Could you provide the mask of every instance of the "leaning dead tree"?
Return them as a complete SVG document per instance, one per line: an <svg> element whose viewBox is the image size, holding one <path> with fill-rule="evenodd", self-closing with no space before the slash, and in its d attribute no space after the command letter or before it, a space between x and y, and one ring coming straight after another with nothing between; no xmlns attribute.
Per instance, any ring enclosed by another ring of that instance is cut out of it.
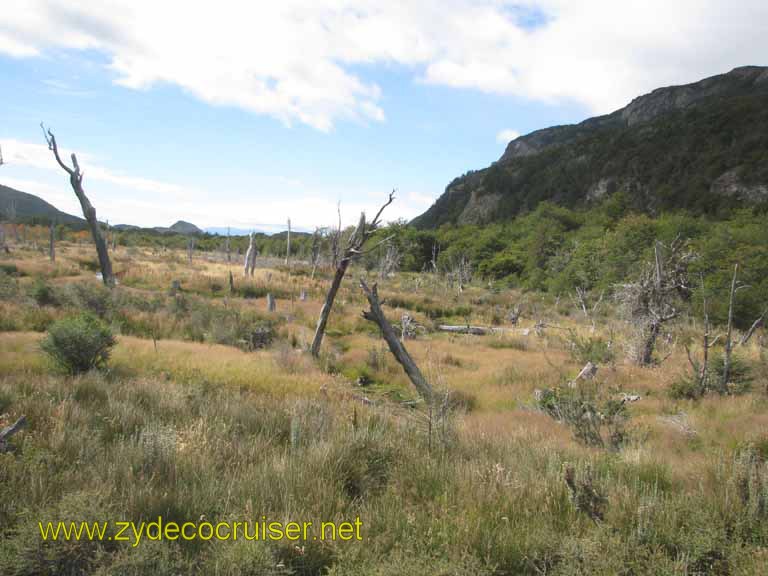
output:
<svg viewBox="0 0 768 576"><path fill-rule="evenodd" d="M640 335L639 349L635 351L636 361L641 366L647 366L652 363L656 342L664 324L678 317L679 313L679 300L690 293L687 270L688 264L694 257L693 253L686 251L682 242L678 238L668 246L656 241L653 264L648 262L635 282L618 286L616 297L627 314L629 320L637 329Z"/></svg>
<svg viewBox="0 0 768 576"><path fill-rule="evenodd" d="M370 309L363 312L363 318L377 324L391 352L403 368L419 394L426 403L431 404L433 397L433 391L431 386L415 363L382 311L378 296L376 283L370 289L362 278L359 283L369 303Z"/></svg>
<svg viewBox="0 0 768 576"><path fill-rule="evenodd" d="M256 261L257 251L254 241L254 234L252 231L249 236L249 246L246 253L245 257L244 268L244 277L249 277L247 276L253 277L255 266Z"/></svg>
<svg viewBox="0 0 768 576"><path fill-rule="evenodd" d="M389 195L387 202L381 206L375 217L370 222L366 222L365 213L362 213L357 227L347 242L344 252L338 260L334 277L321 310L311 348L312 357L318 357L324 334L330 313L337 293L351 261L362 255L362 248L365 243L379 227L381 216L385 208L393 202L395 191L393 190Z"/></svg>
<svg viewBox="0 0 768 576"><path fill-rule="evenodd" d="M75 154L71 154L72 167L67 166L60 157L55 137L50 129L46 130L42 122L41 124L42 129L50 150L53 151L55 159L62 169L69 175L70 183L80 203L85 218L89 225L96 247L103 283L107 286L111 287L115 285L115 281L109 256L107 244L103 236L96 215L96 211L85 194L82 185L83 175Z"/></svg>

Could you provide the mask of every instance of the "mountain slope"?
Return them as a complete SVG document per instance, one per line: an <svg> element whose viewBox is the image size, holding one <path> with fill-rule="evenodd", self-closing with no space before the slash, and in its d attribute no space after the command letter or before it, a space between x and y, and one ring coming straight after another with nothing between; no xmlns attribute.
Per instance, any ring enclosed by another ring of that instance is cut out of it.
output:
<svg viewBox="0 0 768 576"><path fill-rule="evenodd" d="M735 205L768 203L768 67L748 66L688 85L662 88L635 99L627 106L608 115L589 119L579 124L546 128L511 141L499 160L486 169L470 172L450 183L445 192L429 210L411 222L421 228L433 228L447 223L456 224L482 223L509 219L547 200L571 207L587 204L620 192L633 207L654 213L667 209L682 208L696 212L715 213Z"/></svg>
<svg viewBox="0 0 768 576"><path fill-rule="evenodd" d="M22 221L34 218L49 220L53 219L57 222L63 224L84 224L85 220L81 218L62 212L47 202L36 196L0 184L0 213L7 219L10 206L12 204L15 210L16 219Z"/></svg>

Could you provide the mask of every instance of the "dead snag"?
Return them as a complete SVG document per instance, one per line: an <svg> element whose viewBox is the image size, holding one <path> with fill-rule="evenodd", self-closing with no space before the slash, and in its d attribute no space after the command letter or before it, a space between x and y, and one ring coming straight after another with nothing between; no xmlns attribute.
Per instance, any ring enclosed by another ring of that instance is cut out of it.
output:
<svg viewBox="0 0 768 576"><path fill-rule="evenodd" d="M425 378L398 337L382 310L378 296L376 283L370 289L362 278L359 283L370 305L370 310L362 312L364 318L378 325L391 352L404 369L409 378L419 394L430 405L433 397L433 391L431 386Z"/></svg>
<svg viewBox="0 0 768 576"><path fill-rule="evenodd" d="M318 358L322 341L330 313L336 296L350 263L362 254L362 248L365 243L379 227L381 216L385 208L393 202L395 191L393 190L389 195L387 202L380 208L373 220L367 223L365 213L361 214L358 225L348 241L342 257L338 260L334 277L321 310L311 348L311 355Z"/></svg>
<svg viewBox="0 0 768 576"><path fill-rule="evenodd" d="M46 140L50 149L54 154L56 160L63 170L68 173L71 185L80 203L84 216L90 227L96 248L103 282L106 286L111 287L115 286L115 279L112 270L111 262L108 253L108 248L96 216L96 211L85 194L82 186L83 174L80 168L75 154L71 153L72 168L66 165L60 157L55 137L50 129L46 130L41 122Z"/></svg>
<svg viewBox="0 0 768 576"><path fill-rule="evenodd" d="M646 264L639 276L634 282L618 286L616 296L628 319L637 329L641 336L641 342L636 354L637 363L641 366L647 366L652 363L656 342L664 324L678 317L680 312L678 302L690 294L690 288L688 284L688 265L695 256L692 252L688 251L683 243L677 239L667 246L657 241L655 246L654 261Z"/></svg>

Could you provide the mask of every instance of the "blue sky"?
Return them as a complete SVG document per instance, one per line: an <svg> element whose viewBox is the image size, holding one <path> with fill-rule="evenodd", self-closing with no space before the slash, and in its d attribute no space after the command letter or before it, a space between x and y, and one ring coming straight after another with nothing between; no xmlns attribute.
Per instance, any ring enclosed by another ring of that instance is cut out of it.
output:
<svg viewBox="0 0 768 576"><path fill-rule="evenodd" d="M400 192L388 218L411 218L427 209L456 175L488 165L500 156L509 138L555 124L570 123L620 107L633 97L661 85L688 82L744 64L762 64L754 59L768 52L765 27L768 11L761 1L726 11L724 2L686 0L665 9L667 20L659 22L653 3L535 1L313 2L292 1L282 4L219 2L215 11L190 9L183 3L114 2L107 10L102 2L10 1L9 20L0 24L0 143L6 163L0 169L0 183L37 194L66 211L78 213L77 201L45 148L39 121L52 127L62 149L76 151L85 172L85 186L102 219L151 226L185 219L200 225L279 230L289 216L298 229L333 223L337 201L347 223L355 222L360 210L374 210L392 187ZM680 42L686 30L699 33L693 42Z"/></svg>

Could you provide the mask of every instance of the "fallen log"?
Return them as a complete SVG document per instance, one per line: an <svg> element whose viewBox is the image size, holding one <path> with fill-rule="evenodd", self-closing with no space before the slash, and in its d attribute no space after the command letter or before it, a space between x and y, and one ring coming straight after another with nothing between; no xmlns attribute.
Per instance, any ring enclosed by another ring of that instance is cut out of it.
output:
<svg viewBox="0 0 768 576"><path fill-rule="evenodd" d="M436 327L438 331L461 334L478 335L487 335L501 332L501 330L499 329L487 327L466 325L440 325Z"/></svg>
<svg viewBox="0 0 768 576"><path fill-rule="evenodd" d="M21 416L15 423L5 428L0 431L0 453L5 452L9 450L8 439L26 426L27 421L25 416Z"/></svg>

